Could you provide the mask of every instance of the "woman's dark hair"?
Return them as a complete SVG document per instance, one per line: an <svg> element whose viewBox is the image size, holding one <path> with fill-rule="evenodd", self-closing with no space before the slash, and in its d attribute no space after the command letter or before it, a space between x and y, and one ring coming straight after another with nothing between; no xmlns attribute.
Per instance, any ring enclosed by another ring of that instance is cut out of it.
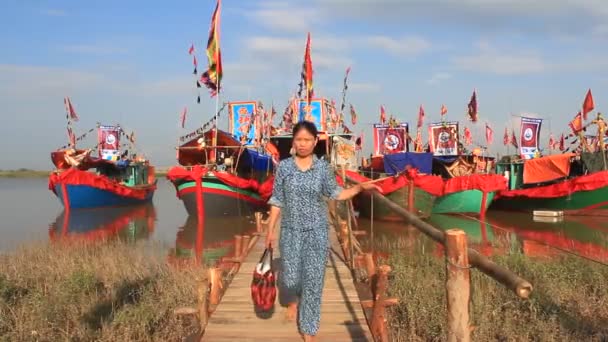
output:
<svg viewBox="0 0 608 342"><path fill-rule="evenodd" d="M317 138L318 134L318 131L315 124L314 123L309 121L304 120L299 122L293 127L292 134L292 136L295 136L299 131L304 130L305 130L316 138Z"/></svg>

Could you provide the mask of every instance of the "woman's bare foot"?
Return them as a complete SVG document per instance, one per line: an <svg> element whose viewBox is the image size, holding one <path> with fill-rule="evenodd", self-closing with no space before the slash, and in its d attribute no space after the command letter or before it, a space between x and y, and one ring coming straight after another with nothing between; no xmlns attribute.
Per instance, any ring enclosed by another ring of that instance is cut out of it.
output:
<svg viewBox="0 0 608 342"><path fill-rule="evenodd" d="M298 303L289 303L287 308L285 317L287 321L295 321L297 316Z"/></svg>

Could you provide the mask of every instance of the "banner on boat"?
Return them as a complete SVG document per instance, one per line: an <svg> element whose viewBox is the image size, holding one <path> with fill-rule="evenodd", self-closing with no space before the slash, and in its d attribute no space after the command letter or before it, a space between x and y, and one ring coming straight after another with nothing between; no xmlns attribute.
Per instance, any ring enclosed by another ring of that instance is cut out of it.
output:
<svg viewBox="0 0 608 342"><path fill-rule="evenodd" d="M430 151L436 156L452 156L459 155L459 149L458 145L459 141L459 127L458 122L444 122L442 123L433 123L429 124L429 134L430 142L429 140Z"/></svg>
<svg viewBox="0 0 608 342"><path fill-rule="evenodd" d="M377 155L394 154L392 153L408 152L409 148L408 133L409 135L409 128L407 123L402 123L394 127L384 124L374 124L374 154Z"/></svg>
<svg viewBox="0 0 608 342"><path fill-rule="evenodd" d="M98 149L100 158L108 160L116 161L120 159L120 138L121 128L118 126L110 126L100 125L98 128Z"/></svg>
<svg viewBox="0 0 608 342"><path fill-rule="evenodd" d="M521 117L520 145L520 153L524 159L529 159L533 158L535 154L538 149L538 145L542 120L543 119L533 118Z"/></svg>
<svg viewBox="0 0 608 342"><path fill-rule="evenodd" d="M298 116L297 120L294 120L295 122L304 121L304 120L312 122L316 125L318 132L327 132L326 123L326 110L322 99L312 99L309 106L306 100L300 100L298 104L299 106L296 112Z"/></svg>
<svg viewBox="0 0 608 342"><path fill-rule="evenodd" d="M346 169L351 170L356 170L358 166L357 162L356 153L356 145L354 140L344 138L336 135L333 139L334 143L333 151L335 152L335 165L346 166Z"/></svg>
<svg viewBox="0 0 608 342"><path fill-rule="evenodd" d="M254 145L258 128L256 116L255 117L257 102L255 101L248 101L246 102L233 102L229 103L229 133L235 137L239 142L245 145Z"/></svg>

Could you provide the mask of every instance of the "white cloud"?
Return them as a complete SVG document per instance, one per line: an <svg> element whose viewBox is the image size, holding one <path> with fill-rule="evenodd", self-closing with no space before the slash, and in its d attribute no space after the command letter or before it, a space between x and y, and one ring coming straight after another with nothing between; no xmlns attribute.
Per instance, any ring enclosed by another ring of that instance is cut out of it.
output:
<svg viewBox="0 0 608 342"><path fill-rule="evenodd" d="M500 51L491 46L488 42L483 40L477 43L478 51L471 55L467 56L462 56L453 58L453 63L459 68L464 70L491 73L501 75L512 75L545 72L549 67L543 60L539 53L534 51L525 51L521 49L513 49L509 51Z"/></svg>
<svg viewBox="0 0 608 342"><path fill-rule="evenodd" d="M349 91L366 93L379 92L382 90L381 86L379 84L375 83L349 83L348 85L348 89Z"/></svg>
<svg viewBox="0 0 608 342"><path fill-rule="evenodd" d="M452 76L451 74L444 72L436 72L425 82L430 85L435 85L441 83L441 81L447 80L451 78Z"/></svg>
<svg viewBox="0 0 608 342"><path fill-rule="evenodd" d="M366 43L373 47L379 48L384 50L391 54L398 56L415 56L427 51L431 48L431 43L423 38L414 36L404 37L397 39L390 37L377 35L379 36L370 36L365 39Z"/></svg>
<svg viewBox="0 0 608 342"><path fill-rule="evenodd" d="M252 11L248 16L254 21L265 27L282 32L304 32L312 29L315 23L320 19L318 11L311 7L291 7L286 4L271 2L269 3L263 3L261 8Z"/></svg>
<svg viewBox="0 0 608 342"><path fill-rule="evenodd" d="M67 16L67 12L65 10L57 9L46 9L39 11L43 14L48 16L61 17Z"/></svg>
<svg viewBox="0 0 608 342"><path fill-rule="evenodd" d="M123 46L119 46L111 44L97 43L99 44L83 44L67 45L60 47L64 51L73 53L92 54L97 54L95 55L104 54L123 54L127 53L131 50Z"/></svg>

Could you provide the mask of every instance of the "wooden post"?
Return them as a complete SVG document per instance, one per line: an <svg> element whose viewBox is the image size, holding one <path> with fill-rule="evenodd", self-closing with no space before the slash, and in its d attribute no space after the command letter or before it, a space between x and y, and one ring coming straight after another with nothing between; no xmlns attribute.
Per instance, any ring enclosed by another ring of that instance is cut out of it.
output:
<svg viewBox="0 0 608 342"><path fill-rule="evenodd" d="M221 270L215 267L213 267L208 269L208 277L210 285L209 302L210 305L215 306L219 304L220 298L221 293L220 293L222 285L222 281Z"/></svg>
<svg viewBox="0 0 608 342"><path fill-rule="evenodd" d="M209 282L205 279L201 281L200 280L197 289L198 314L199 318L200 330L202 332L204 331L207 324L208 318L208 303L207 298L208 300Z"/></svg>
<svg viewBox="0 0 608 342"><path fill-rule="evenodd" d="M416 214L415 204L414 197L414 181L412 180L409 181L408 192L408 209L411 213Z"/></svg>
<svg viewBox="0 0 608 342"><path fill-rule="evenodd" d="M355 269L354 268L354 255L352 239L351 213L349 200L345 201L347 216L346 218L348 231L347 230L348 238L348 244L349 262L351 270ZM342 177L346 188L346 165L344 165L341 170L342 172Z"/></svg>
<svg viewBox="0 0 608 342"><path fill-rule="evenodd" d="M447 278L446 282L447 298L448 324L448 336L447 340L450 342L470 342L469 313L470 287L470 267L468 257L466 236L465 232L459 229L450 229L445 232L446 240L446 262Z"/></svg>
<svg viewBox="0 0 608 342"><path fill-rule="evenodd" d="M240 235L235 235L234 258L238 258L241 256L242 246L242 236Z"/></svg>
<svg viewBox="0 0 608 342"><path fill-rule="evenodd" d="M376 275L376 268L374 263L373 256L371 253L365 253L364 256L366 272L367 272L368 278L371 282L372 278Z"/></svg>
<svg viewBox="0 0 608 342"><path fill-rule="evenodd" d="M376 341L381 342L388 342L389 340L388 332L386 326L385 308L386 290L388 286L388 274L391 270L390 266L383 265L378 268L378 282L375 291L373 291L374 295L374 302L372 310L371 329L373 335Z"/></svg>
<svg viewBox="0 0 608 342"><path fill-rule="evenodd" d="M251 237L248 235L244 235L242 238L242 246L241 257L245 258L247 256L249 248L249 245Z"/></svg>

